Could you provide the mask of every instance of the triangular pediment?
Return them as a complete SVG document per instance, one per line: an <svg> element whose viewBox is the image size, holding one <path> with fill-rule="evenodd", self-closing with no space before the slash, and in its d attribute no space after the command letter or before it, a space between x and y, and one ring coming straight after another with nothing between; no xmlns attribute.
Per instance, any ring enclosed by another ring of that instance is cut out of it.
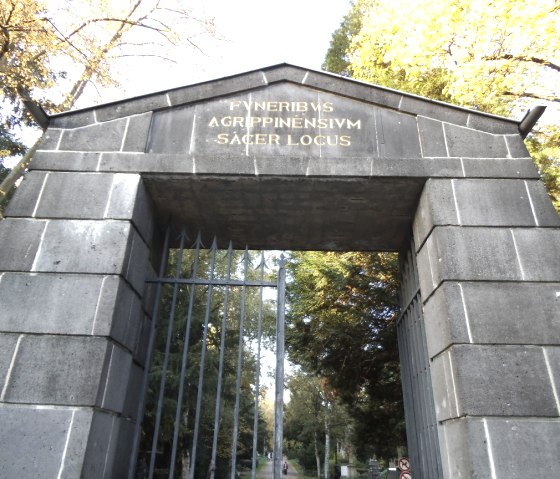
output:
<svg viewBox="0 0 560 479"><path fill-rule="evenodd" d="M519 125L516 121L472 111L408 94L330 74L283 64L237 75L51 117L49 126L57 128L73 128L114 121L147 113L151 114L149 139L144 149L145 153L230 157L250 156L254 157L359 158L403 158L479 156L479 152L471 153L470 145L480 143L490 151L484 155L491 157L508 157L505 141L495 140L494 135L519 135Z"/></svg>
<svg viewBox="0 0 560 479"><path fill-rule="evenodd" d="M465 109L342 77L288 65L278 65L238 75L48 117L48 126L34 157L33 169L139 174L161 218L171 218L179 225L194 225L197 229L259 247L274 243L275 247L298 249L398 249L406 239L421 190L428 178L539 178L522 140L519 122ZM344 231L353 231L350 239Z"/></svg>
<svg viewBox="0 0 560 479"><path fill-rule="evenodd" d="M67 112L51 116L46 121L54 126L69 127L88 124L94 110L96 114L96 122L105 121L150 111L157 111L195 103L216 100L226 96L235 96L273 88L279 84L291 84L296 92L304 88L318 91L353 100L366 105L371 105L415 116L421 116L490 133L517 133L520 122L510 119L463 108L437 101L320 71L312 70L287 64L280 64L231 76L123 100L76 111Z"/></svg>

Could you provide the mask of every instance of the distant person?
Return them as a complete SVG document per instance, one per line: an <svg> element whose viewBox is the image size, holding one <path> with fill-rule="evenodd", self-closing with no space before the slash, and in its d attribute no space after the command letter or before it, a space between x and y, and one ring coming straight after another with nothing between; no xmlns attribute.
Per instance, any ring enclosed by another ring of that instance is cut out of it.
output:
<svg viewBox="0 0 560 479"><path fill-rule="evenodd" d="M288 463L286 462L284 462L283 467L283 474L286 475L287 475L288 471Z"/></svg>

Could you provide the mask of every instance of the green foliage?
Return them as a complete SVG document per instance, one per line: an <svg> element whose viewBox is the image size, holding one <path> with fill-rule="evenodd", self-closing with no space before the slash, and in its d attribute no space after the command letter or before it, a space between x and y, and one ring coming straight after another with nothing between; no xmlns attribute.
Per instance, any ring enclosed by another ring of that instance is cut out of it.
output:
<svg viewBox="0 0 560 479"><path fill-rule="evenodd" d="M2 119L3 125L9 130L16 125L29 124L31 118L25 113L21 100L32 99L40 103L51 113L71 108L89 84L97 87L114 86L118 84L114 69L120 58L125 60L132 56L152 57L169 60L170 49L188 44L195 47L191 40L184 39L195 34L213 34L213 24L211 20L199 18L181 0L136 0L132 2L115 2L108 0L78 0L62 2L48 2L41 0L4 0L0 5L0 92L4 102L2 106L6 113Z"/></svg>
<svg viewBox="0 0 560 479"><path fill-rule="evenodd" d="M560 214L560 127L556 126L550 126L532 132L526 140L527 146L544 182L553 204Z"/></svg>
<svg viewBox="0 0 560 479"><path fill-rule="evenodd" d="M560 71L557 34L559 21L559 12L553 12L554 2L550 0L497 0L490 2L478 0L428 0L419 3L402 0L387 2L376 0L359 0L355 7L362 13L362 29L351 40L348 52L352 77L369 81L382 77L398 78L406 91L422 94L423 83L434 81L443 88L438 99L447 98L454 103L483 111L501 114L511 113L514 106L526 106L530 98L556 102L559 96L553 80ZM535 78L544 79L536 85Z"/></svg>
<svg viewBox="0 0 560 479"><path fill-rule="evenodd" d="M344 76L350 76L349 66L350 66L349 60L347 55L350 45L351 38L357 34L361 28L361 17L360 12L353 7L343 19L338 29L332 34L330 46L321 69Z"/></svg>
<svg viewBox="0 0 560 479"><path fill-rule="evenodd" d="M350 25L359 26L357 31L344 22L334 35L325 62L325 69L361 80L478 110L500 115L519 114L536 103L546 105L556 113L556 123L560 114L559 104L560 64L558 34L560 26L560 10L555 0L432 0L417 2L409 0L356 0L345 19L358 18ZM555 206L558 210L558 192L560 153L558 143L558 125L543 125L527 140L527 144Z"/></svg>
<svg viewBox="0 0 560 479"><path fill-rule="evenodd" d="M354 424L354 431L359 439L356 443L358 453L368 454L373 449L378 456L391 455L396 447L404 444L403 410L396 331L398 281L397 280L397 255L365 253L331 253L306 252L294 253L289 265L292 281L288 289L288 315L287 346L291 359L325 380L325 390L331 391L335 399L347 405Z"/></svg>

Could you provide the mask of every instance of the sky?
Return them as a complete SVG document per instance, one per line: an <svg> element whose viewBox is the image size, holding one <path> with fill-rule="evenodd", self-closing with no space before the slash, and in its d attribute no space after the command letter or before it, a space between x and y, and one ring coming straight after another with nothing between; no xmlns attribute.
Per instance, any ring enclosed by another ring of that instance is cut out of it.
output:
<svg viewBox="0 0 560 479"><path fill-rule="evenodd" d="M135 60L131 58L118 69L122 87L116 90L91 91L80 100L76 107L86 107L96 103L104 103L223 77L285 62L304 67L319 70L329 47L332 33L337 29L350 7L349 0L205 0L200 3L204 16L213 18L217 37L201 36L192 39L199 46L202 52L187 46L175 54L176 64L149 59Z"/></svg>

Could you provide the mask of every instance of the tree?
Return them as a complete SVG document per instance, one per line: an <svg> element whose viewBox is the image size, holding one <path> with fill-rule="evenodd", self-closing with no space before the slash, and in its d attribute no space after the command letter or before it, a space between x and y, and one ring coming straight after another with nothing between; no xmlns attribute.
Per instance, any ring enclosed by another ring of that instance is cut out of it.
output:
<svg viewBox="0 0 560 479"><path fill-rule="evenodd" d="M70 108L82 94L87 84L104 85L119 83L112 73L113 61L131 56L156 57L172 60L165 55L170 45L177 45L183 42L195 46L187 33L194 34L194 23L205 32L213 33L212 20L199 20L179 0L134 0L130 2L93 1L59 2L49 5L40 0L6 0L0 10L0 75L2 92L11 104L17 104L20 96L43 95L42 100L48 101L47 106L55 110Z"/></svg>
<svg viewBox="0 0 560 479"><path fill-rule="evenodd" d="M349 50L351 38L358 34L362 26L361 20L361 15L359 10L355 8L351 8L349 12L344 17L340 26L332 35L330 46L322 66L324 70L344 76L350 76L348 52Z"/></svg>
<svg viewBox="0 0 560 479"><path fill-rule="evenodd" d="M357 0L348 15L355 15L361 18L359 32L349 29L343 24L333 35L325 66L338 65L335 59L346 62L345 72L354 78L474 109L500 115L518 115L536 103L545 104L560 115L560 46L557 33L560 27L560 9L556 0L495 0L491 2L480 0L428 0L423 2L367 0ZM556 125L542 125L528 137L528 145L554 204L560 212L560 180L558 176L560 165L560 128ZM340 52L341 36L347 35L347 50Z"/></svg>
<svg viewBox="0 0 560 479"><path fill-rule="evenodd" d="M416 92L422 83L435 81L442 86L441 95L454 103L493 113L509 114L516 108L524 107L533 99L549 102L560 102L557 86L560 63L557 34L560 18L553 0L495 0L491 2L480 0L429 0L419 3L402 0L387 2L376 0L359 0L356 6L362 13L362 29L351 40L349 52L351 73L354 78L370 81L381 69L400 79L401 89ZM548 77L549 81L535 82L535 78ZM413 14L402 15L403 11L412 10Z"/></svg>
<svg viewBox="0 0 560 479"><path fill-rule="evenodd" d="M284 431L287 453L298 460L300 466L304 468L307 474L314 472L317 479L324 477L329 478L329 463L332 458L330 453L331 445L340 444L345 444L350 421L345 409L328 388L327 383L315 375L307 373L300 369L288 378L288 388L290 392L290 400L286 406Z"/></svg>
<svg viewBox="0 0 560 479"><path fill-rule="evenodd" d="M36 102L52 114L71 108L82 95L88 85L96 88L119 85L115 67L119 60L124 62L129 57L154 57L173 62L170 48L187 44L196 47L191 38L200 33L213 34L213 21L208 19L199 19L179 0L132 0L128 2L113 2L109 0L83 0L48 2L41 0L4 0L0 5L0 93L3 99L0 105L0 174L7 174L1 160L5 156L22 156L26 149L15 135L16 129L29 127L35 123L24 107L25 102ZM13 182L2 187L0 200L3 206L6 202L5 194L12 189Z"/></svg>
<svg viewBox="0 0 560 479"><path fill-rule="evenodd" d="M288 267L292 278L288 288L288 311L287 348L291 359L312 373L324 379L327 388L338 400L347 405L349 413L356 422L354 432L361 437L356 444L357 452L365 457L373 452L382 457L391 457L396 447L405 443L402 397L396 332L398 279L396 255L381 253L337 253L306 252L293 254Z"/></svg>

